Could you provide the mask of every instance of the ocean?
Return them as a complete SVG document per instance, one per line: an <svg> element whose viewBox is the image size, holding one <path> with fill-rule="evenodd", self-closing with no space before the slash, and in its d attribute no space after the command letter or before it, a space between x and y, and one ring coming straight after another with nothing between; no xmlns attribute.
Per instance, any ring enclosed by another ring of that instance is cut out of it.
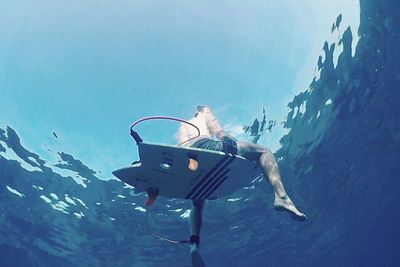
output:
<svg viewBox="0 0 400 267"><path fill-rule="evenodd" d="M400 217L397 205L400 200L400 2L396 0L360 0L360 28L357 34L349 29L342 31L340 43L344 48L335 65L333 56L336 44L324 43L324 56L318 60L318 74L307 89L296 95L288 105L289 111L284 125L288 132L281 138L281 147L275 153L287 191L296 204L309 218L303 223L292 220L288 214L276 212L273 208L273 194L267 183L261 178L230 196L206 202L201 243L201 252L207 266L399 266ZM29 150L22 145L24 139L11 124L0 130L0 266L24 267L29 266L133 266L137 267L168 266L191 266L188 244L171 244L155 239L147 232L144 206L145 194L137 194L120 181L99 179L99 173L75 156L63 151L56 151L57 162L48 162L37 152ZM149 224L155 233L175 239L186 239L189 235L187 214L191 203L187 201L159 198L152 209ZM360 37L354 56L352 54L352 41L355 34Z"/></svg>

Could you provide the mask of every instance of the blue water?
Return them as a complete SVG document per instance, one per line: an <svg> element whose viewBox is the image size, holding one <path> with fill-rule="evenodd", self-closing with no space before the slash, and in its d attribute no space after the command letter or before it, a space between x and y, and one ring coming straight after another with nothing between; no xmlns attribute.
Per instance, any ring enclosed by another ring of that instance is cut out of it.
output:
<svg viewBox="0 0 400 267"><path fill-rule="evenodd" d="M333 57L334 45L324 44L325 56L318 61L320 76L314 79L309 89L295 96L288 106L290 110L285 125L290 130L282 139L282 148L276 152L284 182L292 198L310 219L305 223L293 222L287 215L273 211L271 190L264 181L257 181L231 196L206 203L201 246L203 256L208 266L399 266L400 218L398 204L400 200L400 19L400 2L396 0L368 1L360 1L361 9L360 38L355 55L351 55L353 34L348 28L342 36L343 51L335 67ZM0 253L0 266L189 266L189 251L187 245L173 245L161 242L147 234L143 209L144 195L135 195L119 181L106 181L98 179L98 173L72 155L59 151L59 163L50 164L33 151L26 150L21 144L21 138L11 126L0 130ZM160 199L154 207L150 220L153 230L177 239L185 238L189 235L185 213L190 207L189 201Z"/></svg>

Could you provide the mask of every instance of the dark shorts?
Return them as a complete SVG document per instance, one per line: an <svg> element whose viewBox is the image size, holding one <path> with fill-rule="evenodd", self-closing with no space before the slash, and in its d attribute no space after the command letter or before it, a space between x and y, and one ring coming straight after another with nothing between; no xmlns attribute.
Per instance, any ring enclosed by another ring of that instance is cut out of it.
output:
<svg viewBox="0 0 400 267"><path fill-rule="evenodd" d="M210 139L204 138L206 139L202 139L194 143L191 147L204 149L223 152L224 151L222 142L221 141L217 141Z"/></svg>

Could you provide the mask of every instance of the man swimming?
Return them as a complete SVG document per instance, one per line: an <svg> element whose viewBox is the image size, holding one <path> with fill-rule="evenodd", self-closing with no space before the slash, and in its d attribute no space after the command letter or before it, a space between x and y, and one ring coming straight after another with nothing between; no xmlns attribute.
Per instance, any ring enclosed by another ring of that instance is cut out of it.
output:
<svg viewBox="0 0 400 267"><path fill-rule="evenodd" d="M271 185L275 195L274 206L277 210L288 211L295 220L304 221L307 219L306 215L299 211L287 194L281 180L277 163L272 152L268 149L259 145L246 142L238 141L223 130L210 108L203 106L198 106L194 117L188 121L197 126L200 131L200 137L194 128L186 124L182 124L177 134L178 141L181 146L192 147L218 151L224 151L224 146L235 150L237 147L237 154L246 158L246 159L253 160L259 163L264 176ZM192 265L196 267L206 266L205 265L199 253L200 232L202 221L202 212L204 205L204 200L198 200L194 199L192 202L192 208L189 215L191 238L190 237Z"/></svg>

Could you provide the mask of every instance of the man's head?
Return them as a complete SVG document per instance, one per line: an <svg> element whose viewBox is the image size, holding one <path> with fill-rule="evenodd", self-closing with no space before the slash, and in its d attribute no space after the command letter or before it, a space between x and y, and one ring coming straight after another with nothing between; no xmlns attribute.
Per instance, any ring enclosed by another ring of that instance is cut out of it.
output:
<svg viewBox="0 0 400 267"><path fill-rule="evenodd" d="M197 107L197 111L194 115L194 117L197 117L199 113L206 112L210 112L211 110L210 108L206 106L198 105Z"/></svg>

